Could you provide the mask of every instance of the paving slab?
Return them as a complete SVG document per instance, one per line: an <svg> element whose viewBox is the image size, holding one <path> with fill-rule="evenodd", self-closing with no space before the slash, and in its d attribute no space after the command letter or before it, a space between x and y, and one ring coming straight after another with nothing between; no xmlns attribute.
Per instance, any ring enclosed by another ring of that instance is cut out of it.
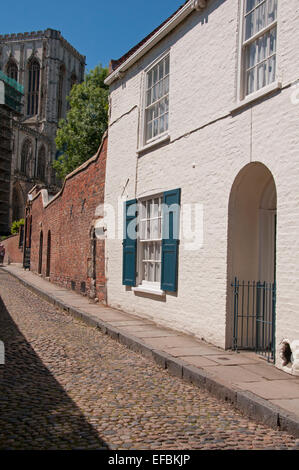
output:
<svg viewBox="0 0 299 470"><path fill-rule="evenodd" d="M271 400L272 403L288 411L297 415L299 415L299 399L297 398L293 399L285 399L275 400Z"/></svg>
<svg viewBox="0 0 299 470"><path fill-rule="evenodd" d="M261 381L261 380L254 382L256 383L241 384L242 380L241 378L239 385L256 394L261 397L269 400L280 399L288 399L299 398L299 387L296 382L292 382L288 380L273 380L269 381L265 380ZM247 372L248 374L251 372Z"/></svg>
<svg viewBox="0 0 299 470"><path fill-rule="evenodd" d="M245 364L241 367L250 372L252 372L268 380L282 380L295 381L296 377L289 374L287 374L281 370L278 369L271 364L261 362L260 364Z"/></svg>
<svg viewBox="0 0 299 470"><path fill-rule="evenodd" d="M217 367L205 367L205 370L209 371L213 377L217 376L221 377L227 381L227 383L232 383L236 384L243 383L252 382L256 383L256 382L260 383L261 378L256 374L248 371L244 369L238 365L232 365L222 366L218 365ZM248 390L247 385L246 386L242 384L242 388ZM214 355L213 358L214 361Z"/></svg>
<svg viewBox="0 0 299 470"><path fill-rule="evenodd" d="M181 360L182 359L187 362L187 363L201 368L207 366L218 366L218 364L211 359L213 358L209 356L209 358L202 356L181 356Z"/></svg>
<svg viewBox="0 0 299 470"><path fill-rule="evenodd" d="M165 351L168 348L182 346L195 346L198 344L197 341L192 338L190 338L177 334L178 335L174 337L164 338L149 338L147 342L156 349L161 349Z"/></svg>
<svg viewBox="0 0 299 470"><path fill-rule="evenodd" d="M161 329L157 327L144 325L140 325L138 326L134 325L132 326L122 326L121 329L130 333L132 333L136 336L142 338L149 338L162 337L177 336L177 333L163 329Z"/></svg>
<svg viewBox="0 0 299 470"><path fill-rule="evenodd" d="M220 349L213 346L207 346L203 344L203 346L199 342L198 345L189 347L169 347L165 348L165 351L171 353L174 357L195 356L200 356L204 355L208 356L213 355L218 355L221 353Z"/></svg>
<svg viewBox="0 0 299 470"><path fill-rule="evenodd" d="M232 365L230 366L245 364L257 364L257 359L253 358L239 354L231 353L224 353L216 355L213 355L213 361L217 362L218 364L225 365Z"/></svg>

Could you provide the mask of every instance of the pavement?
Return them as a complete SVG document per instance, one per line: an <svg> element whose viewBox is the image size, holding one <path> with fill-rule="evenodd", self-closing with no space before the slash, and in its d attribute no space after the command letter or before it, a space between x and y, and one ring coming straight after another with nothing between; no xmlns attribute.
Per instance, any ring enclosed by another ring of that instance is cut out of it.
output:
<svg viewBox="0 0 299 470"><path fill-rule="evenodd" d="M66 311L74 317L88 325L99 329L104 333L128 348L149 358L171 374L211 393L218 398L227 402L249 417L272 428L287 432L295 437L299 437L299 377L292 376L278 369L263 358L251 352L237 353L223 350L193 337L157 325L149 320L98 304L93 303L86 297L56 285L29 271L25 271L21 266L12 264L0 268L11 275L36 294L56 306Z"/></svg>

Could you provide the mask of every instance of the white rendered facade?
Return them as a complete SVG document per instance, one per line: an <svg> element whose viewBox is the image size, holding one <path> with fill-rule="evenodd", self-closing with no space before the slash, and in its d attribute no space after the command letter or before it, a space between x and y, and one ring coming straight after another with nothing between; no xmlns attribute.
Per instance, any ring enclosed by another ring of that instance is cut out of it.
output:
<svg viewBox="0 0 299 470"><path fill-rule="evenodd" d="M109 305L151 319L159 324L185 332L224 348L231 348L233 331L232 283L235 277L247 281L277 282L276 325L276 350L282 338L299 339L299 289L299 203L298 181L299 177L299 104L297 82L299 78L299 5L297 0L278 1L276 18L265 26L266 31L275 29L275 73L251 94L244 84L245 64L244 55L248 42L244 41L243 28L245 2L240 0L211 0L207 2L189 2L159 32L116 67L107 81L110 85L110 119L105 194L105 203L112 206L122 222L122 208L117 199L134 200L153 199L170 190L181 188L181 208L177 292L142 291L138 266L135 287L122 285L122 263L123 249L121 237L108 225L106 245L107 269L107 296ZM146 108L147 72L164 57L169 57L169 125L154 139L148 137L146 127ZM191 239L187 231L188 210L197 210L198 222ZM203 213L203 229L201 233L201 217Z"/></svg>

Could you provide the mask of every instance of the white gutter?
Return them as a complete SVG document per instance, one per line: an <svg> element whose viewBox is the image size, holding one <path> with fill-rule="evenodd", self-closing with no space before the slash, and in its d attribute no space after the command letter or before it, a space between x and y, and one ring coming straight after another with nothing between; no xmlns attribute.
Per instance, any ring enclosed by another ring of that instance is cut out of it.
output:
<svg viewBox="0 0 299 470"><path fill-rule="evenodd" d="M111 85L114 81L120 78L124 72L128 69L146 53L153 47L163 38L168 34L194 10L198 11L206 7L207 0L190 0L184 7L179 10L175 16L174 16L165 24L136 51L123 63L105 79L104 83L107 85Z"/></svg>

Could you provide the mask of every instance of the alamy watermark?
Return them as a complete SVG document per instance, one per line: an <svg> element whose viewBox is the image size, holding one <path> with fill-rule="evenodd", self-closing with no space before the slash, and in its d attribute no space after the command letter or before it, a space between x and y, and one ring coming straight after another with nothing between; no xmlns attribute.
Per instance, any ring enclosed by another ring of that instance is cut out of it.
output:
<svg viewBox="0 0 299 470"><path fill-rule="evenodd" d="M0 365L4 365L5 363L5 347L3 342L1 340L0 343Z"/></svg>
<svg viewBox="0 0 299 470"><path fill-rule="evenodd" d="M145 239L149 240L157 238L162 238L165 240L179 240L182 248L189 251L199 250L203 245L203 238L204 210L202 203L189 203L187 204L173 204L171 205L161 204L159 210L162 215L161 226L155 225L159 223L159 216L150 214L148 217L149 223L146 229L151 231L145 234ZM95 224L95 233L98 239L105 238L109 240L120 240L127 239L134 240L144 238L142 234L140 214L140 206L139 202L131 204L124 210L124 199L119 198L117 202L116 206L107 203L101 204L97 207L95 215L99 217ZM126 224L123 222L127 220ZM152 224L150 229L148 227Z"/></svg>

